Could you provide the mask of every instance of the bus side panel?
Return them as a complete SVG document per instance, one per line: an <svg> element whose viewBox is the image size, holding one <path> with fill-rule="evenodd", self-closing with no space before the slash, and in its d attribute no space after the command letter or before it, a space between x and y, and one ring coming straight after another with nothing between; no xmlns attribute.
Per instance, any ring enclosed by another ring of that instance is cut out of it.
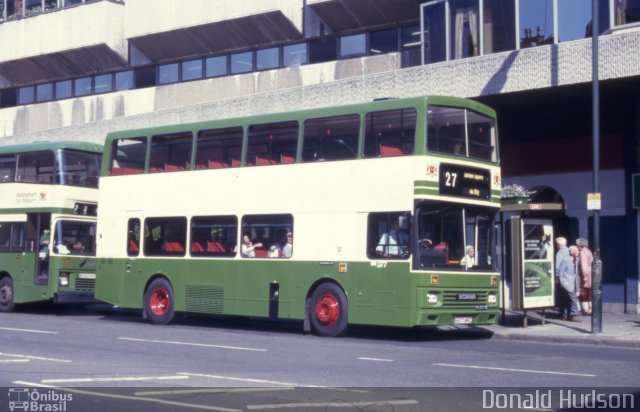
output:
<svg viewBox="0 0 640 412"><path fill-rule="evenodd" d="M399 326L412 326L411 312L415 305L414 294L411 288L411 280L409 272L409 262L403 261L374 260L370 262L357 263L356 272L356 286L351 294L349 310L349 322L357 324Z"/></svg>
<svg viewBox="0 0 640 412"><path fill-rule="evenodd" d="M97 273L95 291L95 295L96 299L124 307L136 307L127 305L123 298L125 267L126 263L123 259L102 258L97 261Z"/></svg>
<svg viewBox="0 0 640 412"><path fill-rule="evenodd" d="M47 300L51 297L50 292L50 287L47 285L34 285L35 263L36 255L33 253L0 253L0 271L6 272L12 277L14 286L14 299L15 303L23 303Z"/></svg>

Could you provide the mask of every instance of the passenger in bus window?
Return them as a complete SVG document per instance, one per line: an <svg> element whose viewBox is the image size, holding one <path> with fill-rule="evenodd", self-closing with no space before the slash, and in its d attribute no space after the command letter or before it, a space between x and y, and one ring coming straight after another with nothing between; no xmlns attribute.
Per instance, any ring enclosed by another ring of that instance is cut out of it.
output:
<svg viewBox="0 0 640 412"><path fill-rule="evenodd" d="M242 242L243 240L241 247L241 256L243 257L247 257L252 258L256 256L255 251L256 248L262 248L264 244L260 243L253 244L250 239L248 233L243 236Z"/></svg>
<svg viewBox="0 0 640 412"><path fill-rule="evenodd" d="M453 154L458 155L464 155L464 151L462 143L463 142L459 140L455 140L453 144Z"/></svg>
<svg viewBox="0 0 640 412"><path fill-rule="evenodd" d="M394 220L390 230L382 235L376 248L377 254L386 257L393 257L404 256L407 254L406 250L409 243L409 236L404 231L400 230L399 220Z"/></svg>
<svg viewBox="0 0 640 412"><path fill-rule="evenodd" d="M265 235L265 229L261 227L257 227L259 228L255 228L255 237L251 239L251 243L255 245L259 244L263 245L267 245L269 242L270 244L269 240ZM255 247L261 248L264 246L257 246Z"/></svg>
<svg viewBox="0 0 640 412"><path fill-rule="evenodd" d="M460 264L466 269L468 269L474 266L475 266L475 251L473 246L469 245L465 247L465 256L460 260Z"/></svg>
<svg viewBox="0 0 640 412"><path fill-rule="evenodd" d="M292 255L292 250L293 236L291 231L286 234L287 242L285 245L282 250L282 254L284 258L290 258Z"/></svg>

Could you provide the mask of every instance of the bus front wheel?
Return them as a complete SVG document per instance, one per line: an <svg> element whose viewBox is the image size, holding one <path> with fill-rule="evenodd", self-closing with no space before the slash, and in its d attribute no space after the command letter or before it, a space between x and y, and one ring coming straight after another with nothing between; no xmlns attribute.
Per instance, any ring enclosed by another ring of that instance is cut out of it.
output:
<svg viewBox="0 0 640 412"><path fill-rule="evenodd" d="M13 283L11 278L5 275L0 281L0 312L6 313L12 311L14 307L14 292Z"/></svg>
<svg viewBox="0 0 640 412"><path fill-rule="evenodd" d="M309 311L309 318L312 329L317 335L335 337L344 333L347 328L347 299L342 289L335 284L331 283L324 283L317 287L311 296Z"/></svg>
<svg viewBox="0 0 640 412"><path fill-rule="evenodd" d="M153 280L144 294L144 309L147 317L151 323L162 325L170 323L174 317L174 296L173 289L169 281L164 278L158 278Z"/></svg>

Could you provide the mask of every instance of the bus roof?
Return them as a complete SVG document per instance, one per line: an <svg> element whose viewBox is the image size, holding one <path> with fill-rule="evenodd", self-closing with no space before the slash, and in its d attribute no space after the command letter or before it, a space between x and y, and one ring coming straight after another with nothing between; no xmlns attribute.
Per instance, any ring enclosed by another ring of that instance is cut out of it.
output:
<svg viewBox="0 0 640 412"><path fill-rule="evenodd" d="M146 128L116 131L108 133L106 139L106 146L110 145L111 141L125 137L141 137L159 133L169 133L190 130L197 130L209 127L213 123L223 123L227 125L237 125L253 123L264 123L298 119L328 116L349 111L356 113L378 110L396 109L409 106L418 107L425 104L431 104L447 106L462 106L492 117L496 116L495 111L482 103L469 99L445 96L421 96L419 97L378 99L374 101L348 105L316 108L296 111L267 113L258 115L230 118L220 118L197 122L180 124L170 124Z"/></svg>
<svg viewBox="0 0 640 412"><path fill-rule="evenodd" d="M57 141L55 142L37 142L26 144L0 146L0 155L5 154L9 154L31 152L51 150L54 151L60 149L66 149L89 152L96 153L102 153L103 147L100 145L93 143L74 141Z"/></svg>

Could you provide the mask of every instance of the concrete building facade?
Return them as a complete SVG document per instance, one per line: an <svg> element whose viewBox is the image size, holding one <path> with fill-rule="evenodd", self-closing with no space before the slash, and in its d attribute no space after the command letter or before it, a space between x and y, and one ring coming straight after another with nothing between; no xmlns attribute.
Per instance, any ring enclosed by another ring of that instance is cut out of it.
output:
<svg viewBox="0 0 640 412"><path fill-rule="evenodd" d="M521 184L536 191L535 201L562 201L564 213L552 216L560 236L593 238L592 213L587 210L586 194L591 191L591 2L583 0L347 0L189 0L0 0L0 145L49 140L75 140L101 143L108 131L362 102L383 97L403 97L438 94L478 99L498 110L503 182ZM640 171L640 15L640 0L598 0L600 34L601 134L602 248L605 310L639 313L640 214L633 206L633 174Z"/></svg>

